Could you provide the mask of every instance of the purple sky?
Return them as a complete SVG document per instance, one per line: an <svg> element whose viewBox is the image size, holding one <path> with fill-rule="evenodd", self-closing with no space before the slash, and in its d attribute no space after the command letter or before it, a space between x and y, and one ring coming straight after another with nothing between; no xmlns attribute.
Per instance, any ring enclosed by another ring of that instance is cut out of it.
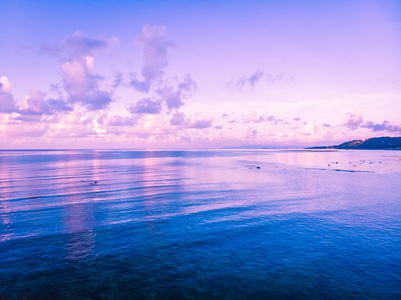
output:
<svg viewBox="0 0 401 300"><path fill-rule="evenodd" d="M256 1L71 1L5 1L1 2L0 25L0 148L207 148L264 146L269 147L299 147L340 143L348 140L382 136L401 136L401 2L396 0Z"/></svg>

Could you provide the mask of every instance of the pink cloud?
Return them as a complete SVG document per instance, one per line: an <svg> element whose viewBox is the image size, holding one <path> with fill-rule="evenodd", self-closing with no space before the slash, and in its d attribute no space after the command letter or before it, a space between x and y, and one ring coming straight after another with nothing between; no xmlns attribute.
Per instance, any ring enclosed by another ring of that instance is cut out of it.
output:
<svg viewBox="0 0 401 300"><path fill-rule="evenodd" d="M361 112L357 112L355 113L348 113L348 117L349 116L343 124L343 125L352 130L356 130L363 122L363 116Z"/></svg>
<svg viewBox="0 0 401 300"><path fill-rule="evenodd" d="M93 66L93 58L88 56L87 56L78 60L68 61L62 65L62 71L64 87L68 95L68 101L71 103L79 103L85 106L89 111L98 110L106 108L112 101L111 94L110 92L100 89L99 86L103 78L100 76L92 73L91 70Z"/></svg>
<svg viewBox="0 0 401 300"><path fill-rule="evenodd" d="M67 94L66 100L70 104L78 103L84 106L89 110L98 110L106 108L112 101L112 92L101 88L104 79L103 77L93 73L94 59L94 54L114 48L119 47L119 40L116 36L108 40L104 38L93 38L85 36L82 32L77 31L70 36L66 37L61 45L54 46L45 44L40 48L40 52L56 55L64 61L61 70L64 90ZM123 78L121 73L117 73L114 80L111 85L113 89L121 85ZM53 101L53 106L63 107L68 110L66 104L57 99L57 101ZM52 85L50 88L57 92L61 95L61 89L56 85Z"/></svg>
<svg viewBox="0 0 401 300"><path fill-rule="evenodd" d="M62 99L46 99L46 93L36 90L31 90L30 94L26 100L26 106L24 109L20 109L18 112L23 115L42 115L46 114L49 115L53 114L57 112L63 111L65 112L74 110Z"/></svg>
<svg viewBox="0 0 401 300"><path fill-rule="evenodd" d="M347 127L352 130L354 130L358 128L365 128L370 129L373 131L378 131L397 132L401 132L401 125L395 125L390 123L389 121L385 120L380 124L369 120L365 121L363 116L362 113L358 112L356 113L348 113L349 117L348 118L344 124Z"/></svg>

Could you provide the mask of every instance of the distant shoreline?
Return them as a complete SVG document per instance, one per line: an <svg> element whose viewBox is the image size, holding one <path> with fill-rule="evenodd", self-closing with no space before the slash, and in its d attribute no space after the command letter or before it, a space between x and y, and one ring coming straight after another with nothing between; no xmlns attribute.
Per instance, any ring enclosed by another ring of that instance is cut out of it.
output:
<svg viewBox="0 0 401 300"><path fill-rule="evenodd" d="M304 148L310 150L322 150L327 149L327 150L331 149L336 150L334 149L355 150L401 150L401 137L379 137L375 138L372 138L364 140L354 140L343 143L339 145L327 146L322 146Z"/></svg>

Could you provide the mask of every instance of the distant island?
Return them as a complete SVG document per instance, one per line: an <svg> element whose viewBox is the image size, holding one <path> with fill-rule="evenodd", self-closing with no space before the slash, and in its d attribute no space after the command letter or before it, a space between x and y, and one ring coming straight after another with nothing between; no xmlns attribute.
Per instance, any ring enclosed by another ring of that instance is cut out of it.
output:
<svg viewBox="0 0 401 300"><path fill-rule="evenodd" d="M376 138L372 138L364 140L355 140L346 142L339 145L330 146L310 147L305 149L347 149L370 150L401 150L401 137L378 137Z"/></svg>

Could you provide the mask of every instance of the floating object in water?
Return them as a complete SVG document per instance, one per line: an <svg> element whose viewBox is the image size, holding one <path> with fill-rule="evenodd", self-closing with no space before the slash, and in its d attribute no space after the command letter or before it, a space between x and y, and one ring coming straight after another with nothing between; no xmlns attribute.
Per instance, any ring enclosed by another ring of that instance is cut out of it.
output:
<svg viewBox="0 0 401 300"><path fill-rule="evenodd" d="M258 166L255 168L260 169L260 167Z"/></svg>

